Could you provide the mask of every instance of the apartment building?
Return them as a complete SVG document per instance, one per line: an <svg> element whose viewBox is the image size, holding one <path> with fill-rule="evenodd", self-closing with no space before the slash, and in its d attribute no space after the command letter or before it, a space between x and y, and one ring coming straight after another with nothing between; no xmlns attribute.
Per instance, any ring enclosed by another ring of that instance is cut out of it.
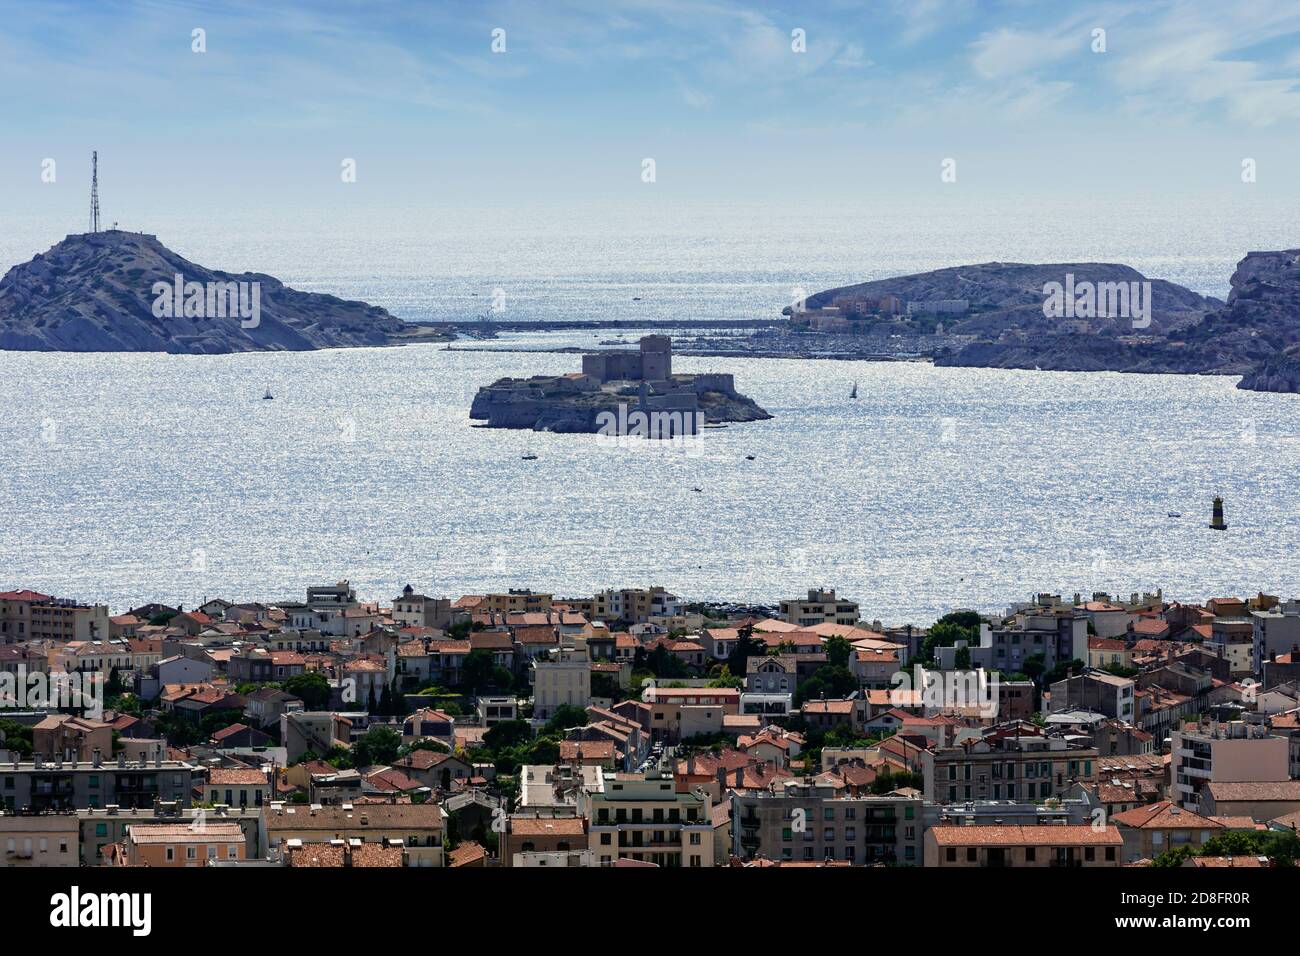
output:
<svg viewBox="0 0 1300 956"><path fill-rule="evenodd" d="M260 807L270 802L271 793L269 777L266 771L252 768L213 768L208 771L208 779L204 785L204 803L219 804L232 807Z"/></svg>
<svg viewBox="0 0 1300 956"><path fill-rule="evenodd" d="M453 611L450 599L429 597L415 592L411 586L407 585L400 596L392 600L392 620L400 627L431 627L445 630L451 626L453 619Z"/></svg>
<svg viewBox="0 0 1300 956"><path fill-rule="evenodd" d="M108 607L100 605L84 605L70 599L61 599L30 590L0 591L0 643L12 643L24 641L87 641L108 638L110 629Z"/></svg>
<svg viewBox="0 0 1300 956"><path fill-rule="evenodd" d="M1030 725L1018 728L998 727L978 739L964 741L958 746L926 749L921 754L925 798L929 801L1034 800L1065 796L1075 783L1092 784L1096 778L1097 750L1083 738L1043 734Z"/></svg>
<svg viewBox="0 0 1300 956"><path fill-rule="evenodd" d="M1045 670L1075 660L1086 662L1088 658L1088 616L1083 611L1070 606L1032 607L1019 611L1006 623L993 627L981 625L980 645L971 649L972 666L1008 673L1023 672L1025 663L1031 657L1041 656Z"/></svg>
<svg viewBox="0 0 1300 956"><path fill-rule="evenodd" d="M531 674L533 693L533 716L539 719L549 719L560 706L570 706L584 709L591 700L591 663L584 651L579 651L573 648L553 648L545 657L534 660L531 665Z"/></svg>
<svg viewBox="0 0 1300 956"><path fill-rule="evenodd" d="M1135 681L1098 670L1089 670L1081 674L1070 676L1051 685L1049 712L1056 713L1072 710L1090 711L1130 723L1135 721Z"/></svg>
<svg viewBox="0 0 1300 956"><path fill-rule="evenodd" d="M408 864L413 867L440 867L444 865L443 839L446 812L436 804L343 804L327 806L316 804L295 806L277 802L263 808L262 819L265 846L272 851L286 850L288 841L298 840L305 844L329 843L336 840L360 840L364 843L377 843L387 846L399 844L406 848Z"/></svg>
<svg viewBox="0 0 1300 956"><path fill-rule="evenodd" d="M551 865L535 862L540 859L549 859L553 855L567 855L588 851L588 838L585 819L574 816L535 816L515 815L509 818L506 831L503 835L502 865L509 867L523 867L533 865Z"/></svg>
<svg viewBox="0 0 1300 956"><path fill-rule="evenodd" d="M674 742L699 734L720 732L724 716L739 714L741 690L734 688L683 687L656 687L644 689L642 700L651 706L650 728L653 739Z"/></svg>
<svg viewBox="0 0 1300 956"><path fill-rule="evenodd" d="M712 801L706 790L696 788L688 792L678 792L671 772L654 770L643 773L616 773L593 767L599 772L597 786L583 788L578 795L579 813L589 821L589 848L599 865L610 865L619 859L649 862L664 867L712 867L714 863Z"/></svg>
<svg viewBox="0 0 1300 956"><path fill-rule="evenodd" d="M157 868L189 868L207 866L210 861L239 861L245 858L245 836L239 824L204 820L189 823L147 824L132 824L127 827L124 861L127 866L145 866Z"/></svg>
<svg viewBox="0 0 1300 956"><path fill-rule="evenodd" d="M504 593L484 595L476 610L500 614L538 612L550 611L554 596L547 593L540 593L525 589L511 589Z"/></svg>
<svg viewBox="0 0 1300 956"><path fill-rule="evenodd" d="M1256 673L1255 659L1255 619L1244 615L1238 616L1220 616L1211 621L1211 636L1203 642L1205 646L1228 663L1230 673L1235 679Z"/></svg>
<svg viewBox="0 0 1300 956"><path fill-rule="evenodd" d="M43 867L75 867L79 865L79 829L76 815L67 813L17 813L0 811L0 868Z"/></svg>
<svg viewBox="0 0 1300 956"><path fill-rule="evenodd" d="M113 729L108 723L84 717L58 713L52 713L43 718L32 728L33 740L33 752L48 760L60 757L66 760L76 760L92 761L96 754L112 753L113 747Z"/></svg>
<svg viewBox="0 0 1300 956"><path fill-rule="evenodd" d="M75 816L80 832L81 865L96 866L104 863L113 847L125 844L130 826L161 824L194 826L202 822L231 823L239 826L244 836L245 848L242 859L255 859L261 857L260 826L261 807L248 808L220 806L213 808L184 808L173 802L159 802L143 808L120 808L116 806L76 810Z"/></svg>
<svg viewBox="0 0 1300 956"><path fill-rule="evenodd" d="M201 774L200 767L188 762L158 758L129 763L123 754L116 761L106 762L96 758L89 761L56 759L51 761L34 754L32 761L15 760L9 764L0 764L0 799L5 809L44 811L107 807L148 807L158 800L179 802L186 807L190 805L193 785Z"/></svg>
<svg viewBox="0 0 1300 956"><path fill-rule="evenodd" d="M770 790L731 794L732 855L744 859L762 858L781 862L800 862L834 860L861 866L877 863L896 865L920 865L922 855L923 801L919 795L911 797L896 795L850 797L832 786L790 781Z"/></svg>
<svg viewBox="0 0 1300 956"><path fill-rule="evenodd" d="M803 627L809 627L829 622L834 624L849 625L857 624L859 617L859 606L857 602L837 596L834 589L809 589L806 599L784 600L779 603L779 616L782 620Z"/></svg>
<svg viewBox="0 0 1300 956"><path fill-rule="evenodd" d="M1168 850L1186 846L1197 848L1226 829L1222 823L1181 807L1171 801L1166 800L1152 804L1135 807L1112 816L1110 821L1117 826L1124 841L1124 863L1132 863L1142 859L1151 860Z"/></svg>
<svg viewBox="0 0 1300 956"><path fill-rule="evenodd" d="M1034 867L1117 867L1122 865L1123 839L1116 826L1095 827L1089 824L1044 825L1024 826L992 824L967 826L941 825L927 829L924 838L924 865L928 867L969 868Z"/></svg>
<svg viewBox="0 0 1300 956"><path fill-rule="evenodd" d="M1279 654L1289 654L1295 650L1300 650L1300 600L1294 599L1265 610L1253 610L1250 614L1252 629L1252 668L1254 673L1261 673L1264 669L1264 662Z"/></svg>
<svg viewBox="0 0 1300 956"><path fill-rule="evenodd" d="M1229 722L1207 721L1183 724L1171 732L1170 798L1185 810L1199 810L1202 805L1202 791L1208 783L1263 783L1289 780L1289 740L1273 735L1263 722L1238 720Z"/></svg>

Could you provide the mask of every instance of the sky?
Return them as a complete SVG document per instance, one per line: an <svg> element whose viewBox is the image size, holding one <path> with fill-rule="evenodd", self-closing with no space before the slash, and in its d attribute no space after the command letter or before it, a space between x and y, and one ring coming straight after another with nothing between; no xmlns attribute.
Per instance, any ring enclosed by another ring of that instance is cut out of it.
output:
<svg viewBox="0 0 1300 956"><path fill-rule="evenodd" d="M575 0L456 2L227 2L0 0L0 211L17 215L84 206L90 150L99 149L101 178L119 205L254 204L266 210L320 202L467 203L642 201L649 191L687 201L768 202L934 194L945 189L975 196L1107 197L1159 193L1212 197L1243 188L1242 163L1253 159L1258 192L1294 199L1300 162L1300 3L1275 0L1152 0L1132 3L1011 0L875 0L865 3L745 3L726 0ZM55 160L55 182L42 182L43 162ZM355 183L341 180L346 160L355 161ZM647 159L654 160L654 182L643 181Z"/></svg>

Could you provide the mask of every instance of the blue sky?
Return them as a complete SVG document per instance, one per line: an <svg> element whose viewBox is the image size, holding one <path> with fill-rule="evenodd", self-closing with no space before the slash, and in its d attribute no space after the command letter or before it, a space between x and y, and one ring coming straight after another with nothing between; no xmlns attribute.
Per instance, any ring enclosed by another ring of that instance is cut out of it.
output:
<svg viewBox="0 0 1300 956"><path fill-rule="evenodd" d="M1300 149L1300 3L1251 0L1156 0L1141 3L944 0L756 4L709 0L552 0L544 2L310 3L63 2L0 2L0 107L6 122L0 149L0 199L21 208L38 195L40 161L53 156L80 203L87 155L95 147L119 199L148 195L179 203L197 194L212 202L293 203L338 189L341 160L357 159L357 194L371 200L490 202L638 196L642 159L656 160L656 188L671 195L742 201L934 193L944 158L957 160L957 188L985 195L1182 192L1202 196L1239 188L1242 158L1256 159L1260 188L1293 197ZM190 51L194 28L206 30L207 53ZM506 53L490 51L495 28L505 30ZM791 50L794 29L806 31L806 53ZM1105 29L1106 53L1092 51L1097 28Z"/></svg>

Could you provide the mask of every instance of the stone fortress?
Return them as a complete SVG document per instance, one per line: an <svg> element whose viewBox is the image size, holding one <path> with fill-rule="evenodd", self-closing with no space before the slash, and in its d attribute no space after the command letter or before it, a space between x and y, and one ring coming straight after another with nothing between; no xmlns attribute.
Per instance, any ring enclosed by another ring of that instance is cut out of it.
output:
<svg viewBox="0 0 1300 956"><path fill-rule="evenodd" d="M734 378L730 373L673 374L671 340L665 335L642 336L637 350L614 350L584 354L581 371L557 376L541 376L524 379L507 378L480 389L471 408L471 418L486 422L487 427L524 428L562 432L596 432L598 413L626 407L627 411L703 413L703 421L718 422L763 420L772 416L735 391Z"/></svg>

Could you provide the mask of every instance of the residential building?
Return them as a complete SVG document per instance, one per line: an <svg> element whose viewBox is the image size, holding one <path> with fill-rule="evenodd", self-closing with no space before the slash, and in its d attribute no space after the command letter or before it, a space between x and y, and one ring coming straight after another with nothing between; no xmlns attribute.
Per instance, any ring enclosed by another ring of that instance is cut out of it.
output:
<svg viewBox="0 0 1300 956"><path fill-rule="evenodd" d="M924 866L930 867L969 868L1032 867L1117 867L1122 865L1123 838L1115 826L1094 827L1090 824L1017 826L994 825L964 826L942 825L927 829L924 838Z"/></svg>
<svg viewBox="0 0 1300 956"><path fill-rule="evenodd" d="M237 823L217 822L201 820L186 824L133 824L128 826L124 861L127 866L146 866L156 868L182 868L207 866L211 860L236 861L244 859L246 847L244 832Z"/></svg>
<svg viewBox="0 0 1300 956"><path fill-rule="evenodd" d="M968 738L955 746L926 749L921 755L925 798L930 801L1037 800L1066 795L1076 782L1091 784L1096 778L1097 749L1087 744L1087 739L1043 734L1031 725L1003 725L973 739Z"/></svg>
<svg viewBox="0 0 1300 956"><path fill-rule="evenodd" d="M1185 723L1171 733L1170 798L1186 810L1198 810L1202 805L1201 791L1208 783L1263 783L1289 780L1289 742L1285 738L1272 735L1262 722L1233 721L1229 722L1205 721L1198 724Z"/></svg>
<svg viewBox="0 0 1300 956"><path fill-rule="evenodd" d="M273 851L285 849L288 841L296 839L305 844L329 843L334 840L359 840L365 843L378 843L386 846L397 840L406 850L410 867L439 867L444 865L443 842L445 811L436 804L390 803L341 804L334 807L316 804L295 806L276 802L264 808L262 818L266 846Z"/></svg>
<svg viewBox="0 0 1300 956"><path fill-rule="evenodd" d="M744 859L762 858L783 861L809 861L840 860L856 865L882 864L920 865L922 856L922 798L918 795L849 796L835 786L786 780L769 790L731 794L732 855Z"/></svg>
<svg viewBox="0 0 1300 956"><path fill-rule="evenodd" d="M1171 801L1165 800L1153 804L1135 807L1110 817L1110 822L1117 826L1124 840L1124 863L1131 863L1141 860L1152 860L1164 852L1184 846L1199 847L1226 828L1222 823L1181 807Z"/></svg>
<svg viewBox="0 0 1300 956"><path fill-rule="evenodd" d="M589 820L589 846L599 865L608 865L622 859L650 862L659 866L710 867L714 865L712 802L707 792L700 788L678 793L671 773L652 770L645 773L614 773L594 767L600 774L597 786L580 790L578 794L580 814Z"/></svg>
<svg viewBox="0 0 1300 956"><path fill-rule="evenodd" d="M69 813L17 813L0 811L0 868L47 867L75 867L79 865L79 827L76 815Z"/></svg>
<svg viewBox="0 0 1300 956"><path fill-rule="evenodd" d="M857 602L837 596L834 589L809 589L806 600L798 599L781 601L779 607L780 619L804 628L828 622L837 624L852 625L859 621L859 606Z"/></svg>

